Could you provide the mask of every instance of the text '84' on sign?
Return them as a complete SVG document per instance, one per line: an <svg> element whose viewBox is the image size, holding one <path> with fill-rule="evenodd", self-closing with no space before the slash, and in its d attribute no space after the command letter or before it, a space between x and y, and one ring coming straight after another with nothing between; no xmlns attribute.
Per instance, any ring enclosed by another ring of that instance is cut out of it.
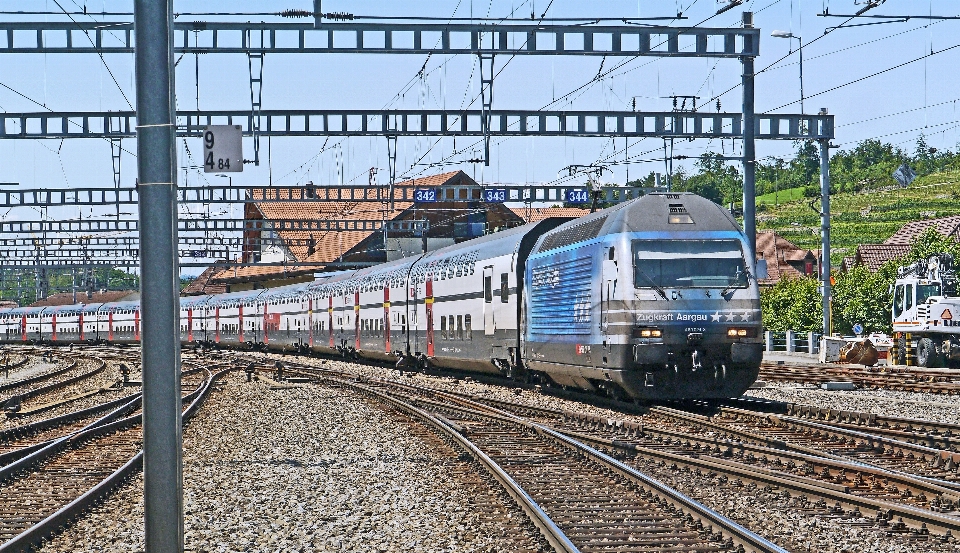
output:
<svg viewBox="0 0 960 553"><path fill-rule="evenodd" d="M242 131L240 125L213 125L205 127L203 134L204 154L204 173L242 172L243 168L242 143Z"/></svg>

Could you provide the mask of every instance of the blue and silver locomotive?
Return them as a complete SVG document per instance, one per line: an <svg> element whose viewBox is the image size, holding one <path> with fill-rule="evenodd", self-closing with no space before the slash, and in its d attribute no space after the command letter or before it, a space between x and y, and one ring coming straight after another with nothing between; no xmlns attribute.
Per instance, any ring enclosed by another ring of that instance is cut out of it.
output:
<svg viewBox="0 0 960 553"><path fill-rule="evenodd" d="M726 209L689 192L648 195L577 219L547 219L419 255L359 270L328 274L311 283L278 288L186 298L181 300L180 332L182 343L333 354L395 362L408 366L426 366L493 373L640 399L726 398L742 394L757 377L762 354L760 308L755 266L742 231ZM140 342L140 309L135 302L24 309L0 311L0 342Z"/></svg>
<svg viewBox="0 0 960 553"><path fill-rule="evenodd" d="M546 374L556 383L583 388L600 388L637 398L660 399L730 397L739 395L756 380L762 355L760 305L754 260L745 254L749 250L739 226L725 209L694 194L654 194L565 223L541 237L527 262L523 361L526 369Z"/></svg>

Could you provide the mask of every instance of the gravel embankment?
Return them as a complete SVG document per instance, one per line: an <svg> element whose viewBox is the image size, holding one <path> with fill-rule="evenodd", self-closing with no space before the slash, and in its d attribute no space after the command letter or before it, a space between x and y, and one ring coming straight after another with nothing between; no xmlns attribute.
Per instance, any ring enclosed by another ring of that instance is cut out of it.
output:
<svg viewBox="0 0 960 553"><path fill-rule="evenodd" d="M497 501L497 496L461 476L469 464L456 458L456 453L417 432L393 414L348 391L312 386L294 389L272 390L264 383L246 383L242 373L227 378L184 432L184 492L186 547L188 551L512 551L541 548L539 542L514 539L501 519L479 515L469 502ZM143 550L142 476L138 478L43 548L43 552L77 551L124 552ZM536 530L524 521L520 534L534 536ZM523 517L516 510L514 521Z"/></svg>

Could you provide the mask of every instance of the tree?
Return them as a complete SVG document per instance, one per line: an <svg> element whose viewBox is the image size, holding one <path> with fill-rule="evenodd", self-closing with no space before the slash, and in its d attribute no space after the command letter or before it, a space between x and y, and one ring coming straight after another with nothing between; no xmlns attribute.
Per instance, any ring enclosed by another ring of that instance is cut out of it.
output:
<svg viewBox="0 0 960 553"><path fill-rule="evenodd" d="M671 189L679 191L686 191L695 193L722 205L739 201L742 193L742 177L735 166L728 164L721 154L707 153L701 156L696 164L699 173L688 177L679 172L680 179L675 173Z"/></svg>
<svg viewBox="0 0 960 553"><path fill-rule="evenodd" d="M874 139L867 139L858 144L852 151L839 151L832 156L830 165L831 179L834 189L846 192L858 191L897 184L892 175L901 164L909 160L908 156L901 150L890 144L886 144Z"/></svg>
<svg viewBox="0 0 960 553"><path fill-rule="evenodd" d="M902 258L888 261L872 274L864 265L856 266L846 273L839 273L835 275L837 281L833 291L834 331L846 334L852 333L852 326L858 323L862 324L866 332L891 332L891 303L890 288L894 284L898 267L942 253L951 253L955 259L960 260L960 244L950 238L944 236L934 229L929 228L914 239L909 252Z"/></svg>
<svg viewBox="0 0 960 553"><path fill-rule="evenodd" d="M808 277L792 277L788 276L779 280L773 287L761 289L761 308L764 327L768 330L775 331L793 330L798 331L822 331L822 319L821 314L822 296L818 288L818 280Z"/></svg>
<svg viewBox="0 0 960 553"><path fill-rule="evenodd" d="M853 333L852 327L858 323L863 325L865 332L882 332L889 333L891 329L891 318L890 313L891 299L889 289L895 278L897 267L901 264L901 260L892 260L883 265L876 273L872 273L866 266L858 265L847 272L835 274L836 282L833 288L833 297L832 306L834 331L849 335Z"/></svg>

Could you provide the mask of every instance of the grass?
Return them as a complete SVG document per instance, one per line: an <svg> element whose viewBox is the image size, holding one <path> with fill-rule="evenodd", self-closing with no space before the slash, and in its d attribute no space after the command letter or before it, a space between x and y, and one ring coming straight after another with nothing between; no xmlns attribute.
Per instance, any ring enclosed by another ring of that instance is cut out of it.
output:
<svg viewBox="0 0 960 553"><path fill-rule="evenodd" d="M793 189L781 190L778 192L770 193L756 197L756 203L759 207L760 204L775 206L784 203L800 200L803 198L803 188L791 188Z"/></svg>
<svg viewBox="0 0 960 553"><path fill-rule="evenodd" d="M837 263L845 256L851 256L858 245L883 242L908 222L960 214L960 170L922 176L908 187L835 194L831 196L831 226L832 260ZM790 241L804 248L817 249L820 245L820 220L818 212L810 207L810 198L802 198L802 188L778 192L779 205L774 205L772 193L757 197L757 225L759 230L774 230ZM819 210L819 200L813 206Z"/></svg>

